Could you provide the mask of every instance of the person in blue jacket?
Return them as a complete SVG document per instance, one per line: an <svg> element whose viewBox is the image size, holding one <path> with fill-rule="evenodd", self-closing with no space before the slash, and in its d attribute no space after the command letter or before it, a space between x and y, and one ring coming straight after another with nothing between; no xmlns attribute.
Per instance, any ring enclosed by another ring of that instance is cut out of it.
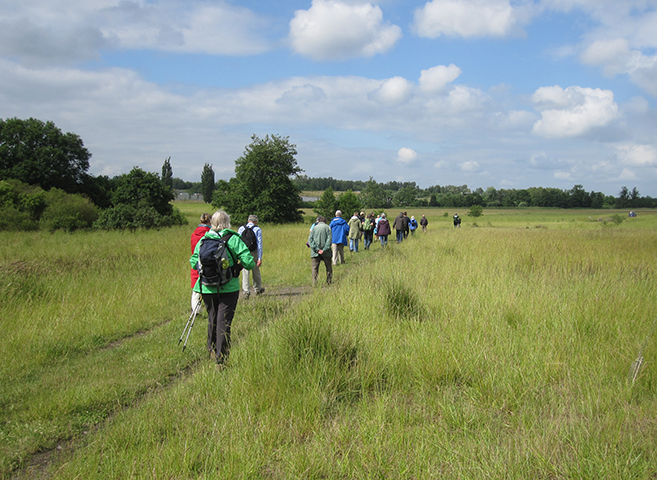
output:
<svg viewBox="0 0 657 480"><path fill-rule="evenodd" d="M342 211L337 210L334 217L330 223L329 227L331 228L332 234L332 265L345 264L344 251L344 247L348 242L347 235L348 237L349 228L348 224L342 217Z"/></svg>

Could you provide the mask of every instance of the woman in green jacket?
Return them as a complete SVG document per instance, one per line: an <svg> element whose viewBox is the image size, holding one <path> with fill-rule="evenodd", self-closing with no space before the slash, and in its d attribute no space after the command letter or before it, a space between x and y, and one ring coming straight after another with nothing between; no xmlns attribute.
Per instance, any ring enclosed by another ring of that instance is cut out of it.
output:
<svg viewBox="0 0 657 480"><path fill-rule="evenodd" d="M203 285L200 279L196 282L193 290L201 294L208 313L208 331L207 348L211 357L215 358L218 364L224 364L228 358L230 346L230 330L239 297L240 282L239 275L235 275L228 283L219 287ZM236 262L249 271L255 267L255 261L248 248L237 233L230 229L230 217L225 211L216 211L210 220L211 228L197 244L190 260L191 268L197 268L199 253L200 248L205 238L221 238L228 234L227 247L232 255L228 255L231 268Z"/></svg>

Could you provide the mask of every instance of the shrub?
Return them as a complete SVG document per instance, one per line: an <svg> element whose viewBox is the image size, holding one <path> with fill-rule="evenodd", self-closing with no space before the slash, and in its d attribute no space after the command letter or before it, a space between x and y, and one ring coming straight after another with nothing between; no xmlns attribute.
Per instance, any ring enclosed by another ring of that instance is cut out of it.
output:
<svg viewBox="0 0 657 480"><path fill-rule="evenodd" d="M617 214L612 215L612 221L616 224L620 225L625 219L626 218L621 215L616 213Z"/></svg>
<svg viewBox="0 0 657 480"><path fill-rule="evenodd" d="M116 229L135 228L134 219L136 212L136 208L126 204L119 204L102 211L97 220L93 223L94 228L105 229Z"/></svg>
<svg viewBox="0 0 657 480"><path fill-rule="evenodd" d="M138 208L125 204L119 204L101 212L97 221L93 224L94 228L105 229L132 229L141 228L146 229L168 227L174 225L184 225L188 223L186 217L175 207L172 208L172 214L164 216L157 212L154 207L146 206Z"/></svg>
<svg viewBox="0 0 657 480"><path fill-rule="evenodd" d="M27 212L18 210L16 207L10 206L0 206L0 230L14 230L21 231L38 230L38 223L34 221L31 215Z"/></svg>
<svg viewBox="0 0 657 480"><path fill-rule="evenodd" d="M45 192L39 186L31 186L17 180L8 180L0 181L0 230L34 230L38 229L38 220L46 206Z"/></svg>
<svg viewBox="0 0 657 480"><path fill-rule="evenodd" d="M483 207L480 205L472 205L467 215L473 217L479 217L483 215Z"/></svg>
<svg viewBox="0 0 657 480"><path fill-rule="evenodd" d="M53 187L46 195L46 200L47 206L42 215L40 221L41 226L51 231L62 229L68 231L84 228L90 228L95 220L98 218L98 209L88 198L78 194L68 194L64 191Z"/></svg>

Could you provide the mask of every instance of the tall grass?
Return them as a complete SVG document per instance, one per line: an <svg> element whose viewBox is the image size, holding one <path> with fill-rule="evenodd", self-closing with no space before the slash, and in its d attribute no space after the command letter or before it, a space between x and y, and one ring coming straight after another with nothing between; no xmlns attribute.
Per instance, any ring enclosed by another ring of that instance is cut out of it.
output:
<svg viewBox="0 0 657 480"><path fill-rule="evenodd" d="M93 271L69 269L60 274L62 289L44 282L30 310L45 308L61 325L49 343L51 356L38 355L38 346L29 346L27 358L2 367L2 384L15 386L1 391L2 402L17 413L4 413L2 432L14 447L4 453L14 464L32 451L6 435L14 421L35 428L75 417L70 412L89 411L86 425L105 419L98 430L83 437L75 452L60 455L46 473L56 478L218 478L650 478L657 470L656 377L657 338L648 336L655 316L656 221L653 214L639 215L641 229L627 221L619 225L577 217L569 229L549 211L510 222L490 213L455 230L438 209L427 234L417 233L409 241L353 255L345 266L334 267L339 278L332 287L315 290L307 297L271 295L238 304L230 368L218 372L203 358L203 327L197 327L184 356L175 345L188 309L187 245L190 228L170 231L160 239L157 233L138 233L139 246L109 234L87 252L120 250L114 275L128 286L115 294L136 308L147 301L136 321L119 302L86 299L105 320L81 313L69 321L75 301L57 309L67 290L82 291L86 285L102 286ZM306 227L266 227L265 284L274 286L310 284ZM126 293L137 281L133 266L151 262L150 250L141 247L162 241L162 273L176 271L169 287L145 286L146 293L134 300ZM8 330L23 338L1 352L4 358L20 355L22 344L37 343L41 329L12 323ZM647 362L635 384L628 381L629 367L643 345ZM3 288L2 319L5 326L5 297L16 312L25 299ZM188 364L190 372L166 389L156 387ZM35 395L45 407L33 416L24 399ZM76 250L57 246L62 258L76 257ZM63 435L52 431L45 449ZM107 332L94 345L95 329ZM44 256L49 265L58 265L50 254ZM119 348L110 343L125 336ZM62 386L71 378L73 391ZM149 321L152 309L162 313ZM481 226L488 216L492 227ZM69 408L58 408L61 399Z"/></svg>

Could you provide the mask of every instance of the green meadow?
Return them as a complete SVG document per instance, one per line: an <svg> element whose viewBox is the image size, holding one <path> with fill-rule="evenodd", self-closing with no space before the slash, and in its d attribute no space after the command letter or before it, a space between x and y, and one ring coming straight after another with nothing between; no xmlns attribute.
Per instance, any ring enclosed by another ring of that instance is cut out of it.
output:
<svg viewBox="0 0 657 480"><path fill-rule="evenodd" d="M233 326L233 344L229 367L217 372L205 349L207 315L199 315L184 353L178 343L190 311L189 238L207 204L176 203L191 224L158 231L116 232L0 232L0 474L1 478L114 479L140 478L351 479L423 479L427 478L648 479L657 476L657 210L638 210L634 219L623 210L486 209L477 219L456 208L463 221L461 229L452 228L454 209L430 208L408 210L409 215L429 218L428 233L418 232L398 246L391 235L386 250L375 241L370 250L346 255L346 264L334 267L334 285L311 288L309 252L306 243L312 212L308 211L305 225L263 226L265 250L262 271L266 294L239 303ZM630 375L632 364L641 353L644 361L634 381Z"/></svg>

